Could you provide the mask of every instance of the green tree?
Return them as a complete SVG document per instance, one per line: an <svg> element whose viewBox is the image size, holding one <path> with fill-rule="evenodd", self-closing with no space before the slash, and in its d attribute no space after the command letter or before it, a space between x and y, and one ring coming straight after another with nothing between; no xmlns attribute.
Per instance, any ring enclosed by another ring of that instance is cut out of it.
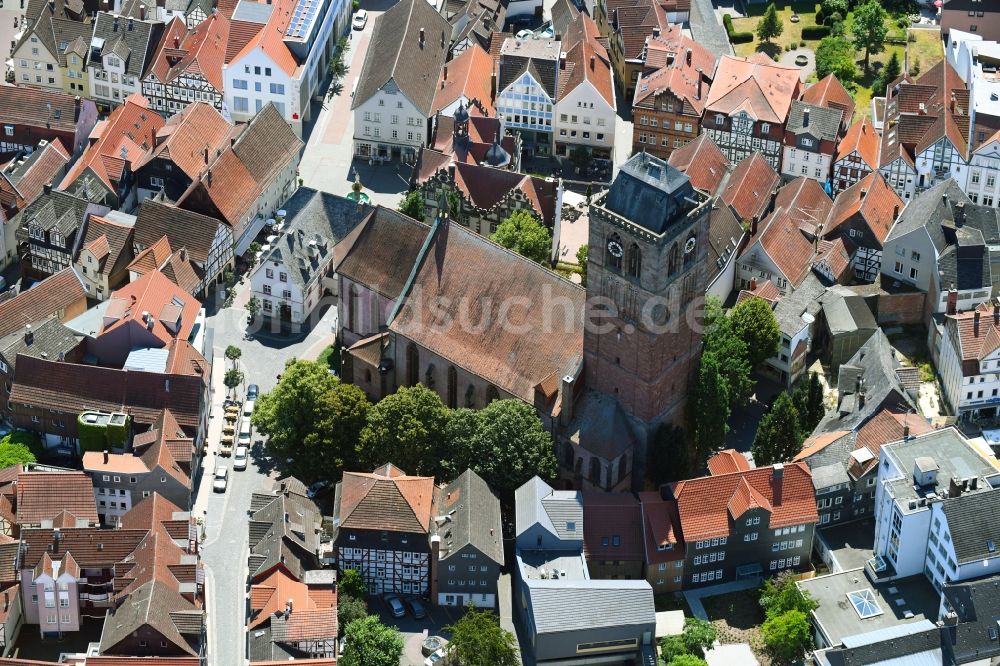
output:
<svg viewBox="0 0 1000 666"><path fill-rule="evenodd" d="M25 447L37 458L42 457L44 450L40 438L36 433L28 431L16 431L0 438L0 447L5 446L21 446Z"/></svg>
<svg viewBox="0 0 1000 666"><path fill-rule="evenodd" d="M823 10L828 18L835 13L839 13L841 17L846 16L849 10L848 0L823 0L822 5Z"/></svg>
<svg viewBox="0 0 1000 666"><path fill-rule="evenodd" d="M690 432L693 436L693 443L699 459L709 452L723 447L728 429L727 423L730 412L728 387L725 379L721 372L718 359L711 352L703 352L694 386L688 401Z"/></svg>
<svg viewBox="0 0 1000 666"><path fill-rule="evenodd" d="M364 599L345 594L339 594L337 599L338 621L339 633L343 635L347 626L356 620L364 619L369 615L368 610L367 603Z"/></svg>
<svg viewBox="0 0 1000 666"><path fill-rule="evenodd" d="M650 464L647 473L652 482L657 486L668 482L682 480L690 477L692 471L690 458L686 445L686 436L683 428L669 423L664 423L658 428L650 456Z"/></svg>
<svg viewBox="0 0 1000 666"><path fill-rule="evenodd" d="M781 35L783 31L783 24L779 18L774 3L768 5L768 7L765 13L758 23L756 29L756 34L761 41L769 43L773 39Z"/></svg>
<svg viewBox="0 0 1000 666"><path fill-rule="evenodd" d="M857 76L857 69L854 58L854 47L846 38L834 36L828 36L822 39L815 52L816 72L821 79L833 73L844 86L852 85Z"/></svg>
<svg viewBox="0 0 1000 666"><path fill-rule="evenodd" d="M558 467L551 437L546 431L535 410L521 400L495 400L481 410L458 409L452 412L448 420L445 450L437 452L437 458L442 461L441 474L447 478L453 478L470 468L483 478L505 502L512 501L515 490L536 475L547 480L554 480Z"/></svg>
<svg viewBox="0 0 1000 666"><path fill-rule="evenodd" d="M810 627L806 614L798 610L790 610L765 621L761 628L762 636L766 647L775 662L782 664L789 664L797 661L802 658L812 642Z"/></svg>
<svg viewBox="0 0 1000 666"><path fill-rule="evenodd" d="M803 440L799 414L787 392L783 392L778 397L768 413L764 415L760 422L751 449L757 467L788 461L801 451L801 444Z"/></svg>
<svg viewBox="0 0 1000 666"><path fill-rule="evenodd" d="M885 93L887 86L901 74L901 66L898 53L897 51L893 51L889 59L883 67L878 77L872 86L877 95L881 95Z"/></svg>
<svg viewBox="0 0 1000 666"><path fill-rule="evenodd" d="M249 300L247 301L246 308L251 319L255 318L261 308L260 300L255 296L251 296Z"/></svg>
<svg viewBox="0 0 1000 666"><path fill-rule="evenodd" d="M702 658L692 654L680 654L666 662L667 666L707 666L707 662Z"/></svg>
<svg viewBox="0 0 1000 666"><path fill-rule="evenodd" d="M231 368L225 372L223 382L224 384L231 392L242 383L244 378L244 374L236 368Z"/></svg>
<svg viewBox="0 0 1000 666"><path fill-rule="evenodd" d="M663 637L660 641L660 655L664 663L672 663L676 659L690 654L687 650L681 635Z"/></svg>
<svg viewBox="0 0 1000 666"><path fill-rule="evenodd" d="M367 595L367 589L360 571L355 569L346 569L339 575L338 586L339 594L351 596L360 599L364 599Z"/></svg>
<svg viewBox="0 0 1000 666"><path fill-rule="evenodd" d="M822 419L825 413L823 389L817 374L813 371L805 382L800 382L792 394L792 400L798 412L803 435L807 437Z"/></svg>
<svg viewBox="0 0 1000 666"><path fill-rule="evenodd" d="M705 650L711 648L717 637L717 633L715 628L710 622L693 617L685 618L682 639L688 653L700 657L704 657Z"/></svg>
<svg viewBox="0 0 1000 666"><path fill-rule="evenodd" d="M463 666L515 666L519 663L516 637L510 632L505 630L500 626L498 618L491 612L470 607L456 623L444 628L452 634L449 645L452 652Z"/></svg>
<svg viewBox="0 0 1000 666"><path fill-rule="evenodd" d="M24 444L8 443L6 437L0 443L0 469L5 469L14 465L20 465L37 462L36 456L28 446Z"/></svg>
<svg viewBox="0 0 1000 666"><path fill-rule="evenodd" d="M726 380L730 405L734 407L745 405L753 389L752 370L749 359L750 355L747 343L735 334L731 320L725 316L717 317L713 310L706 313L706 319L711 322L703 339L705 351L713 354L720 362L720 370Z"/></svg>
<svg viewBox="0 0 1000 666"><path fill-rule="evenodd" d="M550 261L552 249L552 239L551 232L534 216L526 210L518 209L505 219L497 228L490 238L498 244L542 265L547 265Z"/></svg>
<svg viewBox="0 0 1000 666"><path fill-rule="evenodd" d="M806 615L819 606L816 602L796 585L795 578L791 572L785 571L772 578L766 579L761 587L759 601L762 608L768 618L776 617L792 610L797 610Z"/></svg>
<svg viewBox="0 0 1000 666"><path fill-rule="evenodd" d="M362 430L359 438L361 458L366 468L372 468L387 462L392 462L410 474L433 474L437 468L439 456L439 448L444 442L449 415L448 410L434 391L419 384L412 387L402 387L372 406L368 412L366 424Z"/></svg>
<svg viewBox="0 0 1000 666"><path fill-rule="evenodd" d="M403 650L403 641L397 629L383 625L376 616L369 615L363 618L354 620L346 626L345 636L346 636L344 653L338 662L344 666L398 666Z"/></svg>
<svg viewBox="0 0 1000 666"><path fill-rule="evenodd" d="M730 322L734 335L745 342L749 351L748 361L753 369L765 360L775 355L778 350L781 335L778 324L768 302L759 298L748 298L734 307L730 314Z"/></svg>
<svg viewBox="0 0 1000 666"><path fill-rule="evenodd" d="M869 0L854 10L852 21L850 28L855 49L859 51L864 51L864 67L866 73L870 71L870 55L879 53L883 50L888 31L885 22L888 15L878 0Z"/></svg>
<svg viewBox="0 0 1000 666"><path fill-rule="evenodd" d="M343 467L356 466L358 459L356 445L370 406L362 391L354 385L342 384L337 377L329 373L327 362L293 360L288 362L277 386L271 391L259 397L251 421L255 429L268 436L267 449L270 454L280 459L292 458L296 474L311 479L325 474L329 478L338 478Z"/></svg>
<svg viewBox="0 0 1000 666"><path fill-rule="evenodd" d="M234 368L238 366L238 360L242 357L242 352L240 348L234 345L228 345L224 353L227 359L233 362L233 366Z"/></svg>
<svg viewBox="0 0 1000 666"><path fill-rule="evenodd" d="M424 222L425 217L425 204L422 192L419 190L413 190L405 195L399 206L398 211L418 221Z"/></svg>
<svg viewBox="0 0 1000 666"><path fill-rule="evenodd" d="M582 280L581 283L585 288L587 284L587 276L589 252L589 245L583 244L577 251L576 256L577 262L580 267L580 272Z"/></svg>

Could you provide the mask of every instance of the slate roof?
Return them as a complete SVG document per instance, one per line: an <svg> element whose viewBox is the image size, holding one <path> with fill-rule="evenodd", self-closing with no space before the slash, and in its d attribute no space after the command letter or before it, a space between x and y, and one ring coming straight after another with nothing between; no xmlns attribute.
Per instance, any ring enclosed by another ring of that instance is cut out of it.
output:
<svg viewBox="0 0 1000 666"><path fill-rule="evenodd" d="M338 273L359 284L363 285L392 300L399 297L430 231L428 227L392 209L376 206L334 249Z"/></svg>
<svg viewBox="0 0 1000 666"><path fill-rule="evenodd" d="M505 392L533 404L543 384L564 376L579 362L583 332L581 323L585 294L584 290L545 268L457 224L445 222L432 234L412 275L411 290L391 318L389 327L397 336L410 341ZM492 316L473 330L456 324L461 320L457 313L469 303L481 303L517 297L539 305L525 309L517 316L518 326L512 327ZM566 321L553 327L547 322L550 314L541 306L549 297L568 303ZM427 308L431 301L444 306L429 317Z"/></svg>
<svg viewBox="0 0 1000 666"><path fill-rule="evenodd" d="M576 491L557 491L536 476L515 490L515 521L516 535L519 536L536 523L561 540L582 542L584 535L584 525L582 492Z"/></svg>
<svg viewBox="0 0 1000 666"><path fill-rule="evenodd" d="M887 240L893 240L920 228L925 228L938 251L943 251L947 243L941 222L954 221L954 203L964 203L966 208L972 206L971 201L954 179L948 179L915 196L902 211ZM948 200L944 200L943 195L948 195Z"/></svg>
<svg viewBox="0 0 1000 666"><path fill-rule="evenodd" d="M985 492L961 495L943 502L942 507L948 526L959 565L1000 557L1000 553L997 549L1000 542L1000 526L993 518L1000 509L1000 489Z"/></svg>
<svg viewBox="0 0 1000 666"><path fill-rule="evenodd" d="M98 274L114 275L125 268L133 257L133 245L132 241L133 227L115 223L102 217L91 215L87 224L86 232L82 244L82 248L90 250L94 255L98 263Z"/></svg>
<svg viewBox="0 0 1000 666"><path fill-rule="evenodd" d="M500 50L501 62L499 69L497 89L498 95L505 90L524 73L528 73L542 88L553 101L559 98L560 84L565 82L566 75L560 73L559 65L560 51L559 43L551 40L519 39L515 37L508 37L503 43Z"/></svg>
<svg viewBox="0 0 1000 666"><path fill-rule="evenodd" d="M437 533L443 533L440 560L445 561L469 545L500 566L504 563L500 501L482 478L469 468L440 491L436 511L441 515L450 515L450 521L437 527Z"/></svg>
<svg viewBox="0 0 1000 666"><path fill-rule="evenodd" d="M335 509L335 514L340 520L340 529L384 530L427 534L431 531L435 489L433 477L409 476L391 464L370 473L345 472L338 491L339 503Z"/></svg>
<svg viewBox="0 0 1000 666"><path fill-rule="evenodd" d="M144 627L149 627L182 652L191 655L198 655L197 645L200 641L203 629L199 627L196 631L187 623L180 623L175 615L185 616L193 612L201 613L193 604L157 578L128 594L120 605L109 609L101 639L101 652L115 652L119 650L118 645Z"/></svg>
<svg viewBox="0 0 1000 666"><path fill-rule="evenodd" d="M372 97L391 80L425 117L431 114L437 80L446 59L452 28L446 19L436 12L434 7L424 0L402 0L376 18L371 40L360 75L352 106L356 108ZM420 45L420 31L424 31L424 44Z"/></svg>
<svg viewBox="0 0 1000 666"><path fill-rule="evenodd" d="M689 177L692 185L700 191L709 195L717 194L725 181L725 177L731 168L731 164L708 134L702 134L682 147L672 151L667 161L669 165L674 167Z"/></svg>
<svg viewBox="0 0 1000 666"><path fill-rule="evenodd" d="M93 28L87 16L97 9L96 3L91 3L92 7L85 7L83 2L71 0L58 0L50 5L46 0L30 0L24 12L25 23L21 26L30 28L22 30L22 36L14 48L14 53L34 36L50 55L56 58L60 66L65 66L65 50L58 48L61 42L72 42L82 31L86 31L87 39L89 44L89 31ZM72 28L71 23L80 27ZM74 38L69 37L75 32Z"/></svg>
<svg viewBox="0 0 1000 666"><path fill-rule="evenodd" d="M370 208L334 194L301 186L283 206L286 211L285 231L262 258L255 270L261 270L272 262L277 262L289 268L289 278L304 291L326 268L335 245L342 240L364 219Z"/></svg>
<svg viewBox="0 0 1000 666"><path fill-rule="evenodd" d="M706 113L720 113L727 116L742 111L747 112L755 121L784 124L788 116L792 101L797 98L801 87L798 67L777 64L765 54L759 53L747 58L741 58L725 55L721 57L705 104Z"/></svg>
<svg viewBox="0 0 1000 666"><path fill-rule="evenodd" d="M0 337L22 330L24 326L54 314L59 314L72 304L86 300L86 291L80 277L73 268L69 267L45 279L30 289L20 292L13 298L0 302Z"/></svg>
<svg viewBox="0 0 1000 666"><path fill-rule="evenodd" d="M788 463L783 466L781 477L777 477L773 466L677 482L671 489L677 504L683 538L688 542L730 534L730 518L736 519L754 505L770 513L770 528L819 522L809 468L803 463Z"/></svg>
<svg viewBox="0 0 1000 666"><path fill-rule="evenodd" d="M761 219L770 204L771 197L780 183L780 177L759 151L754 153L736 164L720 196L721 200L730 206L742 221L749 221L754 218Z"/></svg>
<svg viewBox="0 0 1000 666"><path fill-rule="evenodd" d="M268 570L279 563L284 565L295 578L302 580L306 571L317 567L316 554L319 542L320 514L313 502L291 491L279 491L273 494L254 493L251 499L251 513L249 521L249 569L252 578ZM260 507L253 511L254 506Z"/></svg>
<svg viewBox="0 0 1000 666"><path fill-rule="evenodd" d="M709 259L714 265L717 273L723 270L726 264L737 250L745 234L743 227L731 208L722 204L718 198L713 201L709 219Z"/></svg>
<svg viewBox="0 0 1000 666"><path fill-rule="evenodd" d="M837 109L830 109L806 103L800 100L796 100L792 102L786 126L786 130L796 135L806 135L813 136L822 141L836 142L838 136L844 111ZM807 126L805 117L807 109L809 118Z"/></svg>
<svg viewBox="0 0 1000 666"><path fill-rule="evenodd" d="M993 576L987 578L945 585L943 589L943 596L958 616L958 624L941 628L942 644L946 654L957 664L975 663L987 659L995 660L1000 654L1000 642L990 636L992 631L994 636L1000 621L1000 577Z"/></svg>
<svg viewBox="0 0 1000 666"><path fill-rule="evenodd" d="M536 634L557 634L574 631L584 631L646 625L651 628L655 626L655 615L652 589L645 580L534 580L528 589Z"/></svg>
<svg viewBox="0 0 1000 666"><path fill-rule="evenodd" d="M11 367L12 371L16 371L16 359L18 355L26 355L56 359L75 350L80 344L80 340L54 316L50 316L40 321L32 324L32 334L29 342L24 330L18 330L0 338L0 353Z"/></svg>
<svg viewBox="0 0 1000 666"><path fill-rule="evenodd" d="M15 205L22 207L32 202L43 193L45 185L59 179L71 158L59 138L42 145L41 141L35 151L21 162L13 164L0 175L4 179L15 189L20 199ZM4 193L0 191L0 204L7 204L2 198ZM0 183L0 190L5 189Z"/></svg>
<svg viewBox="0 0 1000 666"><path fill-rule="evenodd" d="M109 12L103 11L98 12L94 26L93 39L104 39L104 49L110 49L121 56L124 62L126 74L141 79L152 59L153 53L163 33L164 25L157 21L120 17ZM91 66L103 70L101 59L104 55L103 50L91 60Z"/></svg>
<svg viewBox="0 0 1000 666"><path fill-rule="evenodd" d="M54 190L42 195L29 204L12 219L10 224L14 225L16 238L20 242L29 239L28 230L29 226L36 225L45 231L58 231L69 241L83 224L90 203L86 200L58 190Z"/></svg>
<svg viewBox="0 0 1000 666"><path fill-rule="evenodd" d="M663 160L640 151L628 159L621 167L602 205L606 209L657 235L667 234L678 220L683 220L696 204L704 201L705 197L695 191L690 178Z"/></svg>

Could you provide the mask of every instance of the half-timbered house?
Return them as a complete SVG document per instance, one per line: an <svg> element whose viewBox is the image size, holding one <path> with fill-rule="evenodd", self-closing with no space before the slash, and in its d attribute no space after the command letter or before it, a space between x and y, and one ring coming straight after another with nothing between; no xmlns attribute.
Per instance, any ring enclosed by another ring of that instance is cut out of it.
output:
<svg viewBox="0 0 1000 666"><path fill-rule="evenodd" d="M177 113L193 102L205 102L222 111L224 95L222 70L229 29L229 21L223 14L215 13L190 30L182 18L176 17L168 24L165 35L142 82L143 95L150 101L150 107L166 117Z"/></svg>

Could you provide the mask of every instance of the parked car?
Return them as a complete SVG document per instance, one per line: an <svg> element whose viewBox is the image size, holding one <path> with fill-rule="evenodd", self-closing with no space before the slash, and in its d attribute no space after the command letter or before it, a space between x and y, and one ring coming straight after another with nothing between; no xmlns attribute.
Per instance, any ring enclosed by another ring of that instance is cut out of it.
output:
<svg viewBox="0 0 1000 666"><path fill-rule="evenodd" d="M425 659L424 664L426 666L444 666L447 662L447 654L448 648L444 647L434 652Z"/></svg>
<svg viewBox="0 0 1000 666"><path fill-rule="evenodd" d="M233 466L234 470L241 471L246 470L248 463L248 448L245 446L239 446L236 450L233 459Z"/></svg>
<svg viewBox="0 0 1000 666"><path fill-rule="evenodd" d="M312 498L316 497L320 492L329 487L330 483L328 480L319 480L310 485L307 489L307 497Z"/></svg>
<svg viewBox="0 0 1000 666"><path fill-rule="evenodd" d="M259 386L256 384L250 384L247 389L246 400L251 401L255 401L259 396Z"/></svg>
<svg viewBox="0 0 1000 666"><path fill-rule="evenodd" d="M367 12L363 9L359 9L355 14L352 21L352 26L354 30L363 30L366 25L368 16Z"/></svg>
<svg viewBox="0 0 1000 666"><path fill-rule="evenodd" d="M245 420L249 420L253 413L255 405L255 400L248 400L243 405L242 415Z"/></svg>
<svg viewBox="0 0 1000 666"><path fill-rule="evenodd" d="M417 597L407 597L406 603L415 619L422 619L426 617L426 611L422 600Z"/></svg>
<svg viewBox="0 0 1000 666"><path fill-rule="evenodd" d="M245 446L249 448L252 440L252 426L249 420L244 420L240 425L239 433L237 441L237 446Z"/></svg>
<svg viewBox="0 0 1000 666"><path fill-rule="evenodd" d="M394 594L388 594L383 597L394 618L399 618L404 617L406 613L404 605L398 596Z"/></svg>
<svg viewBox="0 0 1000 666"><path fill-rule="evenodd" d="M224 465L216 467L213 483L213 492L226 492L228 481L228 467Z"/></svg>

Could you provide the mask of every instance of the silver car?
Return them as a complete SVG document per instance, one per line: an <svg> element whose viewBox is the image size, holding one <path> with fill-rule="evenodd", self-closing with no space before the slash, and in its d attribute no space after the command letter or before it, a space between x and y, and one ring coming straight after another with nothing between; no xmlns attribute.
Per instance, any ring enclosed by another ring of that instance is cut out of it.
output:
<svg viewBox="0 0 1000 666"><path fill-rule="evenodd" d="M248 448L245 446L238 446L235 451L233 462L233 470L240 471L246 470L248 463Z"/></svg>
<svg viewBox="0 0 1000 666"><path fill-rule="evenodd" d="M213 492L225 492L228 484L228 467L223 465L216 468L213 483Z"/></svg>
<svg viewBox="0 0 1000 666"><path fill-rule="evenodd" d="M399 618L404 617L406 613L405 608L399 597L393 594L389 594L384 597L385 603L389 608L394 618Z"/></svg>

